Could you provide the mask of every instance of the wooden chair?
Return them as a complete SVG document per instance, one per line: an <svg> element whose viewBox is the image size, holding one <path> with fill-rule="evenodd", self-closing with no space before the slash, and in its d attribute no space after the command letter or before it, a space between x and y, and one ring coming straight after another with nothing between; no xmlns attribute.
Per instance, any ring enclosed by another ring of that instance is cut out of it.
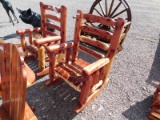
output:
<svg viewBox="0 0 160 120"><path fill-rule="evenodd" d="M90 14L86 14L79 10L77 11L76 22L75 27L74 42L65 43L58 45L51 45L46 47L46 50L50 58L49 71L50 80L46 82L46 85L50 85L47 83L55 83L59 81L59 77L64 80L70 85L77 90L80 91L79 101L78 102L78 106L75 108L75 112L79 112L83 109L97 96L100 91L104 88L108 81L108 75L115 55L120 41L120 37L122 33L122 31L124 27L125 22L122 18L118 18L116 21L112 19L103 17L101 16L97 16ZM83 20L87 20L98 23L113 27L115 27L115 29L113 33L91 26L84 24ZM62 63L57 65L55 64L56 56L59 52L63 52L66 53L66 57L65 62ZM91 64L82 58L78 57L79 51L83 52L88 54L87 58L95 57L97 59L92 63ZM107 40L111 40L109 45L104 44L95 38L102 38ZM81 35L81 32L85 32L99 36L99 37L94 38L89 36L89 34L87 36L83 35ZM102 50L108 50L104 54L100 52L102 48ZM95 47L90 47L93 46ZM94 48L96 47L97 49Z"/></svg>
<svg viewBox="0 0 160 120"><path fill-rule="evenodd" d="M18 51L16 46L8 43L9 44L3 44L3 51L1 48L0 51L1 60L0 58L1 71L0 71L2 86L1 84L2 90L2 104L0 107L0 120L38 120L28 105L25 101L26 95L27 77L27 73L25 65L23 58Z"/></svg>
<svg viewBox="0 0 160 120"><path fill-rule="evenodd" d="M34 58L39 60L38 64L40 72L37 75L39 76L48 73L48 68L45 69L45 61L47 61L47 59L45 55L45 50L42 44L48 45L51 44L64 43L66 40L66 21L67 9L65 6L57 7L54 8L53 6L44 4L43 2L40 2L41 16L41 28L28 29L24 30L18 30L16 31L20 36L23 52L25 56L25 60L29 59L33 59ZM29 44L27 44L25 35L28 35ZM28 52L31 54L30 56L28 53ZM51 22L47 21L50 20ZM33 37L34 36L36 37Z"/></svg>
<svg viewBox="0 0 160 120"><path fill-rule="evenodd" d="M149 120L159 120L160 118L160 85L158 85L156 90L153 95L153 102L151 106L150 113L149 118L148 116Z"/></svg>
<svg viewBox="0 0 160 120"><path fill-rule="evenodd" d="M36 76L34 72L30 69L28 65L24 62L25 68L26 68L27 76L27 88L31 86L35 81L36 80ZM6 44L2 41L4 40L0 40L0 47L3 48L3 44ZM1 87L1 75L0 78L0 96L2 96ZM0 62L0 74L2 71L2 62ZM16 44L17 47L19 47L19 44ZM1 58L0 60L2 60Z"/></svg>

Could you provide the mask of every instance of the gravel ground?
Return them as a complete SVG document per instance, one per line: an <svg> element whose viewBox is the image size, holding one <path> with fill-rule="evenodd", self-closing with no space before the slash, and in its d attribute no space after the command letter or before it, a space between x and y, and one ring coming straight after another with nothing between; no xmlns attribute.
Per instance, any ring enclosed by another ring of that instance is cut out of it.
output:
<svg viewBox="0 0 160 120"><path fill-rule="evenodd" d="M49 87L44 87L44 81L48 80L48 75L42 77L38 77L36 83L32 87L28 88L27 93L27 101L30 105L34 105L36 109L35 113L39 120L147 120L149 113L149 108L152 102L152 95L160 81L160 35L159 37L160 31L160 0L141 0L137 1L133 0L128 1L132 11L132 25L124 43L124 50L117 55L113 64L110 75L110 82L95 100L84 109L81 113L77 114L73 113L73 109L76 105L77 98L79 93L74 90L65 83L63 82L59 84ZM72 40L73 37L74 23L73 15L75 17L77 9L81 9L87 13L93 2L92 0L75 0L77 1L69 0L64 3L64 1L60 0L55 1L45 0L45 3L54 4L55 6L66 5L68 9L67 40ZM5 42L19 43L18 37L15 32L17 29L32 28L32 26L25 24L19 19L20 23L19 23L14 26L10 23L8 23L8 17L5 12L2 6L0 4L0 38L4 39ZM22 9L27 9L30 7L34 11L39 13L39 0L27 0L27 2L23 0L10 0L13 6ZM37 68L36 61L28 62L28 64L34 71ZM17 10L15 11L17 16L18 16Z"/></svg>

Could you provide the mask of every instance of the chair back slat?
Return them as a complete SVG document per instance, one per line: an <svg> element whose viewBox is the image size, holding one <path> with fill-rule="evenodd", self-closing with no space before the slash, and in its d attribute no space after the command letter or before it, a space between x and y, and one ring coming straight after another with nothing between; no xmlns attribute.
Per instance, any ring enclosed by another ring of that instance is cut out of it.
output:
<svg viewBox="0 0 160 120"><path fill-rule="evenodd" d="M48 22L45 24L45 25L50 28L52 28L59 31L62 29L58 26L53 24L52 24Z"/></svg>
<svg viewBox="0 0 160 120"><path fill-rule="evenodd" d="M50 5L45 5L44 3L43 8L44 9L54 11L56 10L52 8L54 7ZM56 7L55 7L57 12L60 12L62 10L60 8Z"/></svg>
<svg viewBox="0 0 160 120"><path fill-rule="evenodd" d="M108 26L115 26L116 22L115 20L105 17L95 15L91 14L85 14L84 13L83 18L87 20L87 21L100 23L105 25Z"/></svg>
<svg viewBox="0 0 160 120"><path fill-rule="evenodd" d="M3 50L2 58L2 65L3 69L1 74L2 80L2 104L4 108L8 113L13 120L20 120L24 119L25 104L26 90L26 78L27 80L26 74L23 57L21 57L18 51L16 46L8 43L9 44L4 44Z"/></svg>
<svg viewBox="0 0 160 120"><path fill-rule="evenodd" d="M41 14L41 23L42 33L43 37L45 37L49 35L50 36L54 36L55 33L61 36L62 36L62 40L61 43L65 42L66 40L66 24L67 8L64 6L58 7L54 7L50 5L47 5L42 2L40 2ZM51 29L51 28L55 30L57 30L52 32L48 30ZM48 21L49 19L50 21L50 22ZM53 33L54 33L54 34L50 34Z"/></svg>
<svg viewBox="0 0 160 120"><path fill-rule="evenodd" d="M46 14L45 17L49 19L51 19L55 21L60 22L60 18L57 16L52 15L50 14Z"/></svg>
<svg viewBox="0 0 160 120"><path fill-rule="evenodd" d="M108 31L100 29L90 26L88 26L84 25L84 27L83 25L81 29L82 31L83 32L88 33L92 35L97 36L105 40L107 41L105 42L109 42L112 37L112 33Z"/></svg>
<svg viewBox="0 0 160 120"><path fill-rule="evenodd" d="M80 41L85 42L83 43L91 44L91 45L96 47L105 51L107 51L109 47L109 44L102 42L96 39L93 39L90 37L85 36L81 35L80 37Z"/></svg>
<svg viewBox="0 0 160 120"><path fill-rule="evenodd" d="M59 35L55 33L48 30L43 31L49 36L57 36Z"/></svg>

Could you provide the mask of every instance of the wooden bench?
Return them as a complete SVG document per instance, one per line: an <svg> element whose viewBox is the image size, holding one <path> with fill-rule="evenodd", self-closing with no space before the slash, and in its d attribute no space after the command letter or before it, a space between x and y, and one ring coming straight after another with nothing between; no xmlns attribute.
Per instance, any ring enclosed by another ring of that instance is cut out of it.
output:
<svg viewBox="0 0 160 120"><path fill-rule="evenodd" d="M1 70L0 68L1 81L2 99L2 104L0 107L0 120L38 120L28 105L25 101L26 97L27 76L27 73L32 71L27 71L26 65L23 58L16 47L17 46L9 43L7 44L0 44L0 55L1 57L0 62ZM34 78L33 75L32 78Z"/></svg>

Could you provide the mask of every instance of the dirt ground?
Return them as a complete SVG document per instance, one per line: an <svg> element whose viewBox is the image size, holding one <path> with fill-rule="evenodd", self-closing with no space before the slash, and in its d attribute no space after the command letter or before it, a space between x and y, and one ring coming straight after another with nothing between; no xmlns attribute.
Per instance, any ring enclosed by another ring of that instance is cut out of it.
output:
<svg viewBox="0 0 160 120"><path fill-rule="evenodd" d="M27 89L27 101L30 105L34 105L36 109L35 113L39 120L146 120L149 114L150 106L152 102L152 95L160 81L160 0L127 0L132 12L132 24L128 34L123 45L124 49L117 55L113 64L110 75L110 82L95 100L90 104L84 110L78 114L74 113L73 110L76 105L77 98L79 93L73 89L63 82L59 84L49 87L44 87L44 82L49 78L48 75L41 77L37 77L37 81L34 85ZM51 4L56 6L65 5L68 7L67 26L67 40L73 40L74 23L75 21L72 17L76 15L76 10L80 9L86 12L88 12L93 2L92 0L70 0L64 1L60 0L54 1L46 0L42 0L46 3ZM25 24L19 19L20 23L16 23L14 27L9 21L8 17L3 8L0 4L0 38L4 40L5 42L20 43L19 38L15 33L17 29L32 28L32 26ZM17 17L19 12L16 11L16 7L25 10L29 8L38 13L39 13L39 4L40 0L10 0L15 10ZM37 70L37 60L32 62L26 62L33 70Z"/></svg>

